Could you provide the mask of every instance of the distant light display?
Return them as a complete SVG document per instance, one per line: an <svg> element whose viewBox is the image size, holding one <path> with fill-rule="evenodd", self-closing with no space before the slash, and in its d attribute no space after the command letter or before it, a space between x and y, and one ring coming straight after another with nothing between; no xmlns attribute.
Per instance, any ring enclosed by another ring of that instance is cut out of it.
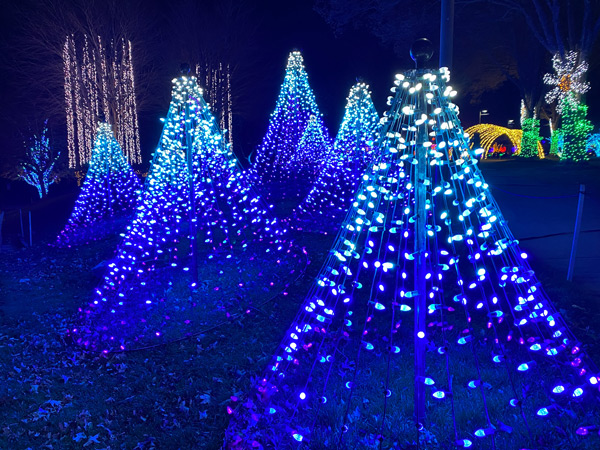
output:
<svg viewBox="0 0 600 450"><path fill-rule="evenodd" d="M540 120L533 118L525 118L522 122L522 130L521 151L519 152L519 156L526 158L544 157L543 150L541 153L541 157L539 149L541 145L541 138L539 134L540 124Z"/></svg>
<svg viewBox="0 0 600 450"><path fill-rule="evenodd" d="M291 245L283 240L285 232L263 206L261 199L254 193L228 143L204 99L195 77L184 76L173 80L172 98L161 136L141 195L136 207L136 215L117 250L115 258L108 263L107 271L90 304L81 310L83 325L72 330L78 342L88 348L106 352L126 350L146 342L161 342L170 337L178 319L191 325L194 307L189 288L197 288L192 272L194 250L200 243L204 249L202 265L213 259L215 264L237 257L237 252L254 251L252 244L262 242L262 252L273 255L270 264L277 267L283 254L289 253ZM188 291L176 294L173 304L168 301L169 293L179 284L183 284Z"/></svg>
<svg viewBox="0 0 600 450"><path fill-rule="evenodd" d="M564 140L562 131L559 129L553 131L551 138L550 155L556 155L561 156L564 146Z"/></svg>
<svg viewBox="0 0 600 450"><path fill-rule="evenodd" d="M102 233L88 233L90 226L102 220L113 216L118 213L129 211L133 213L138 191L141 186L137 177L123 154L120 146L114 137L111 126L106 123L98 123L97 132L87 173L72 212L65 227L58 236L57 244L68 246L102 238Z"/></svg>
<svg viewBox="0 0 600 450"><path fill-rule="evenodd" d="M524 100L521 100L520 115L520 124L522 128L523 126L523 124L526 119L527 119L528 115L527 109L525 104Z"/></svg>
<svg viewBox="0 0 600 450"><path fill-rule="evenodd" d="M569 96L574 94L579 95L586 93L590 88L590 84L583 79L588 69L588 63L584 61L578 64L579 58L579 53L575 51L569 51L563 59L559 54L555 54L552 59L553 67L556 73L544 75L543 79L545 83L555 87L547 93L545 98L547 103L552 103L557 102L557 110L562 115L564 105L563 100Z"/></svg>
<svg viewBox="0 0 600 450"><path fill-rule="evenodd" d="M595 153L596 157L600 157L600 133L595 133L597 134L590 134L588 138L587 145L587 150Z"/></svg>
<svg viewBox="0 0 600 450"><path fill-rule="evenodd" d="M343 118L331 151L323 162L323 168L318 179L305 199L301 202L296 211L296 220L313 220L313 224L319 228L328 228L329 223L324 223L323 218L328 218L336 230L349 208L363 173L367 165L374 157L373 147L379 122L379 118L372 101L368 86L363 83L358 83L352 87L348 96Z"/></svg>
<svg viewBox="0 0 600 450"><path fill-rule="evenodd" d="M521 151L521 144L523 137L523 130L512 129L491 124L479 124L468 128L464 131L470 136L473 136L479 133L480 145L486 151L482 153L482 159L486 159L490 150L496 141L503 136L505 136L517 150L515 155L519 155ZM541 160L545 157L542 144L538 141L537 148L537 155Z"/></svg>
<svg viewBox="0 0 600 450"><path fill-rule="evenodd" d="M477 164L482 148L472 152L457 115L447 69L432 71L419 70L396 76L393 99L376 144L378 158L368 168L325 264L262 377L256 380L250 395L227 406L231 419L225 438L225 449L396 448L399 442L418 442L425 448L524 448L543 439L545 448L558 448L564 436L548 432L556 426L586 434L599 424L587 422L598 412L598 374L560 314L547 297L506 222Z"/></svg>
<svg viewBox="0 0 600 450"><path fill-rule="evenodd" d="M60 151L56 155L52 150L48 133L47 121L46 119L42 132L40 136L34 136L26 153L25 159L21 164L21 171L20 178L37 189L39 197L42 198L47 195L49 186L53 184L56 180L53 172L57 161L60 156Z"/></svg>
<svg viewBox="0 0 600 450"><path fill-rule="evenodd" d="M288 164L289 167L297 167L308 166L320 171L330 152L332 144L326 130L322 126L315 116L311 116L299 142L297 150L292 156Z"/></svg>
<svg viewBox="0 0 600 450"><path fill-rule="evenodd" d="M593 130L593 126L587 118L587 105L582 104L577 101L572 94L561 100L562 108L562 118L561 131L564 141L564 148L560 155L561 160L576 162L587 161L592 157L587 148L587 144L590 132Z"/></svg>
<svg viewBox="0 0 600 450"><path fill-rule="evenodd" d="M290 164L312 119L312 130L319 129L323 136L328 136L327 129L323 123L322 116L316 103L314 94L309 84L301 52L293 51L289 56L284 79L274 111L270 117L267 133L258 149L254 166L256 181L261 184L273 184L294 182L289 177L295 178L298 171L305 169L312 174L319 168L314 166L320 163L319 155L309 159L300 158L311 166ZM314 178L302 180L304 185L314 182Z"/></svg>

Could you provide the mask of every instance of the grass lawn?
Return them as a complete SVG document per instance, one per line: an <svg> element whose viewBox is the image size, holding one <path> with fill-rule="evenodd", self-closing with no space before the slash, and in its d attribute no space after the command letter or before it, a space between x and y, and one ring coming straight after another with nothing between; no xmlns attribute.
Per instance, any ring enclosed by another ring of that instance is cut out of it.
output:
<svg viewBox="0 0 600 450"><path fill-rule="evenodd" d="M262 293L256 272L246 274L256 284L242 293L253 305L231 319L219 313L195 324L188 337L168 343L106 356L83 350L68 339L66 331L78 320L77 309L87 303L103 272L92 269L112 255L118 242L118 235L70 249L48 247L64 215L42 226L34 209L36 241L31 249L5 245L0 254L0 449L83 449L220 449L229 418L227 408L243 397L256 377L260 376L297 312L332 244L334 236L295 230L292 236L300 247L305 247L311 261L302 277L299 271L279 279L279 288ZM595 258L600 251L594 229L600 229L600 168L593 164L583 168L565 166L552 161L507 161L482 162L483 172L516 238L527 238L521 245L531 253L530 261L547 292L593 359L600 362L600 314L596 313L600 290L600 277ZM576 198L550 199L531 198L576 194L579 183L585 183L587 192L582 239L574 284L566 281L566 267L576 206ZM228 273L237 285L238 270L245 265L241 262L217 268L208 265L200 271L207 288L204 294L216 308L219 302L226 303L234 291L215 299L213 285L227 286ZM583 440L573 435L573 430L549 426L548 433L562 433L563 448L569 449L600 448L598 435ZM46 207L68 211L69 196L58 205L38 206L41 215ZM441 407L434 415L441 422L448 413ZM389 443L390 448L412 448L406 443ZM411 389L405 387L405 400L410 403ZM539 237L559 233L567 234L551 237ZM433 443L428 448L444 448ZM268 276L269 266L261 269Z"/></svg>

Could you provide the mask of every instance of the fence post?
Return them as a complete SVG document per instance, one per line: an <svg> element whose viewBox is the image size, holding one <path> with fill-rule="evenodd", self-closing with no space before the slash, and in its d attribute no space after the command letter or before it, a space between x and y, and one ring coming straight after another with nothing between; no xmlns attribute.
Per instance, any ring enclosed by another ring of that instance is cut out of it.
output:
<svg viewBox="0 0 600 450"><path fill-rule="evenodd" d="M20 225L21 232L21 236L24 242L25 237L24 232L23 221L22 214L22 210L20 207L19 211Z"/></svg>
<svg viewBox="0 0 600 450"><path fill-rule="evenodd" d="M578 202L576 218L575 227L572 245L567 276L567 281L572 281L573 274L576 256L577 247L580 233L581 225L582 214L585 192L585 185L581 184L580 186Z"/></svg>
<svg viewBox="0 0 600 450"><path fill-rule="evenodd" d="M29 242L31 248L32 246L32 222L31 209L29 212Z"/></svg>
<svg viewBox="0 0 600 450"><path fill-rule="evenodd" d="M2 228L4 216L4 210L0 210L0 247L1 247L3 242L2 237Z"/></svg>

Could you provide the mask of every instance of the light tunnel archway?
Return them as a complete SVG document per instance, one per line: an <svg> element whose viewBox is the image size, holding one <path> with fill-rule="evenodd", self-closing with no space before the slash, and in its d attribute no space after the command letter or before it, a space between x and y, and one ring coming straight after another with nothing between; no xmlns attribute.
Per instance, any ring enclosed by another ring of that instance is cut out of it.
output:
<svg viewBox="0 0 600 450"><path fill-rule="evenodd" d="M507 137L511 143L517 150L515 155L519 155L521 151L521 143L523 132L523 130L511 129L492 124L477 124L465 130L471 137L477 134L479 134L481 147L486 151L483 154L482 159L486 159L489 150L498 139L503 136ZM543 148L540 142L537 143L538 157L541 159L545 158ZM471 146L473 145L471 141Z"/></svg>

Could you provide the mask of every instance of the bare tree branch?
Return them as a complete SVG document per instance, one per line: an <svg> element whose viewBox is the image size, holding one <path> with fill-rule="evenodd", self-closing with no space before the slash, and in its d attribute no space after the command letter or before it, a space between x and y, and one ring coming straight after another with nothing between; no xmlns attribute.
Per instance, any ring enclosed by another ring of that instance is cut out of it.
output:
<svg viewBox="0 0 600 450"><path fill-rule="evenodd" d="M571 50L580 52L582 60L588 60L590 52L600 33L600 2L588 0L481 0L487 3L509 8L524 18L527 24L540 43L552 54L558 53L563 56Z"/></svg>

